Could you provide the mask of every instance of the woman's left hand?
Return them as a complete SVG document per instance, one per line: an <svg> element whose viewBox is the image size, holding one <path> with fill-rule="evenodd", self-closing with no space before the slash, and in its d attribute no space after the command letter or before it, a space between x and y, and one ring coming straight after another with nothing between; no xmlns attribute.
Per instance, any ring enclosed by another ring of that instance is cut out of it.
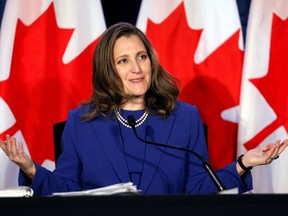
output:
<svg viewBox="0 0 288 216"><path fill-rule="evenodd" d="M252 167L262 165L269 164L274 160L278 158L288 145L288 139L287 139L282 142L280 141L282 140L278 140L274 143L268 144L262 147L252 149L247 152L242 158L242 163L247 167ZM241 174L245 171L240 168L240 167L238 163L237 164L237 170L239 174Z"/></svg>

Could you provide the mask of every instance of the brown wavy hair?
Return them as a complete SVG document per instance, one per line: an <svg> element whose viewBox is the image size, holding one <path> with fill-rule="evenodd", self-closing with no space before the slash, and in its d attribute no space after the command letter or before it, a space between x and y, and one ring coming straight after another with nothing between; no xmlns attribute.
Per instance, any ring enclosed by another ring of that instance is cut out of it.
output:
<svg viewBox="0 0 288 216"><path fill-rule="evenodd" d="M160 115L165 119L172 111L174 109L179 92L178 86L179 81L161 66L157 55L149 40L141 30L129 23L121 22L108 27L102 35L95 49L93 60L93 69L92 78L93 92L88 102L82 104L90 107L89 111L83 115L83 120L91 120L99 115L103 115L107 117L111 117L111 114L115 108L120 107L128 99L124 92L124 88L122 82L115 69L114 56L114 47L116 40L123 36L128 37L134 35L136 36L143 42L151 62L152 71L151 78L151 85L145 95L145 106L149 111L150 113L154 113Z"/></svg>

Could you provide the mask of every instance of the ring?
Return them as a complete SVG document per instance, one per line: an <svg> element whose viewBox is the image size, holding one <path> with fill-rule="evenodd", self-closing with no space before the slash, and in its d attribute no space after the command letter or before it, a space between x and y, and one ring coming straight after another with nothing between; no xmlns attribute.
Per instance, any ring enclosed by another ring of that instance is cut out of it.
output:
<svg viewBox="0 0 288 216"><path fill-rule="evenodd" d="M273 160L275 160L279 158L279 155L275 155L277 156L274 156Z"/></svg>

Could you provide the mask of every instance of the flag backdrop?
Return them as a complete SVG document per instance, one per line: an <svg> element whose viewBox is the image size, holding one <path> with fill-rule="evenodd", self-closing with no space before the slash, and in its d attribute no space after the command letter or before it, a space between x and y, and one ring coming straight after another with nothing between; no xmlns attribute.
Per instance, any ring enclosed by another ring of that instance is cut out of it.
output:
<svg viewBox="0 0 288 216"><path fill-rule="evenodd" d="M247 17L250 0L233 1L229 0L192 0L188 1L172 0L167 4L162 0L143 0L140 9L137 24L150 38L158 53L162 64L182 82L181 99L198 106L203 120L208 126L208 146L211 162L214 168L219 168L235 159L236 153L241 154L258 144L262 145L275 139L287 137L287 103L285 83L280 81L285 81L285 52L287 48L287 5L286 1L260 0L253 0L245 60L241 96L241 102L239 107L240 85L243 57L241 31L236 3L244 25ZM25 151L39 163L50 169L54 168L52 124L66 119L68 110L77 106L81 100L86 99L90 92L91 58L97 40L106 27L105 22L110 25L118 21L136 22L141 0L124 0L119 3L107 0L87 0L83 1L71 0L8 0L1 25L0 38L0 136L9 133L24 142ZM280 159L267 166L253 169L255 193L287 192L287 150ZM0 150L0 189L11 186L17 185L18 168L9 162L5 154ZM237 126L238 120L238 153L236 148ZM2 11L5 0L0 3ZM240 109L240 118L237 114Z"/></svg>
<svg viewBox="0 0 288 216"><path fill-rule="evenodd" d="M250 11L249 20L247 28L246 43L241 98L239 130L239 139L238 151L240 155L249 149L264 145L271 142L275 142L279 138L283 140L287 138L288 120L288 90L287 86L288 76L288 63L287 59L288 53L288 1L284 0L280 0L276 1L272 0L253 0L251 4ZM252 170L254 182L254 193L288 193L288 151L286 150L281 154L280 159L273 161L271 165L258 167Z"/></svg>
<svg viewBox="0 0 288 216"><path fill-rule="evenodd" d="M237 112L239 103L243 56L243 41L241 31L241 25L237 7L236 1L226 0L219 0L215 1L207 0L191 0L187 1L177 0L169 1L168 5L166 1L145 0L142 3L137 21L137 26L145 32L150 39L159 56L161 64L181 81L181 89L180 99L189 103L194 104L198 107L203 121L208 127L208 147L210 162L215 169L220 168L235 160L237 141Z"/></svg>
<svg viewBox="0 0 288 216"><path fill-rule="evenodd" d="M5 134L9 134L24 142L26 152L37 162L50 169L55 168L54 161L53 136L52 125L65 120L69 110L78 106L80 102L89 98L91 90L92 57L97 40L106 28L104 16L100 0L85 0L85 3L77 0L44 0L38 1L26 0L7 1L2 21L0 37L0 63L1 67L0 76L0 134L3 139ZM0 150L0 188L17 185L17 167L10 162L4 153Z"/></svg>

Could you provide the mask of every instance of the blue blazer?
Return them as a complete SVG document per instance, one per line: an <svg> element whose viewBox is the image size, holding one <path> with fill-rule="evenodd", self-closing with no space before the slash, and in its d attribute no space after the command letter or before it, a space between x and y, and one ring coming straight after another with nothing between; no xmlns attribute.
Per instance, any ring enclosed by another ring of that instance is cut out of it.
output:
<svg viewBox="0 0 288 216"><path fill-rule="evenodd" d="M51 172L36 164L37 171L31 185L35 195L48 195L54 192L59 192L91 189L105 186L117 183L130 181L127 165L121 146L119 124L116 118L109 119L101 116L89 121L84 122L80 120L84 110L83 106L69 112L62 138L62 153L58 160L55 171ZM140 188L142 194L199 194L216 192L217 190L203 166L201 161L193 155L185 152L173 149L151 145L147 145L146 148L145 160ZM163 120L160 116L150 115L147 119L147 134L146 139L155 142L178 146L191 149L201 155L204 159L208 161L208 156L201 118L196 107L182 102L178 101L175 110L167 119ZM239 187L240 193L252 189L252 178L250 173L240 178L236 170L236 162L235 162L215 172L227 188ZM25 176L20 172L19 182L21 185L25 184Z"/></svg>

